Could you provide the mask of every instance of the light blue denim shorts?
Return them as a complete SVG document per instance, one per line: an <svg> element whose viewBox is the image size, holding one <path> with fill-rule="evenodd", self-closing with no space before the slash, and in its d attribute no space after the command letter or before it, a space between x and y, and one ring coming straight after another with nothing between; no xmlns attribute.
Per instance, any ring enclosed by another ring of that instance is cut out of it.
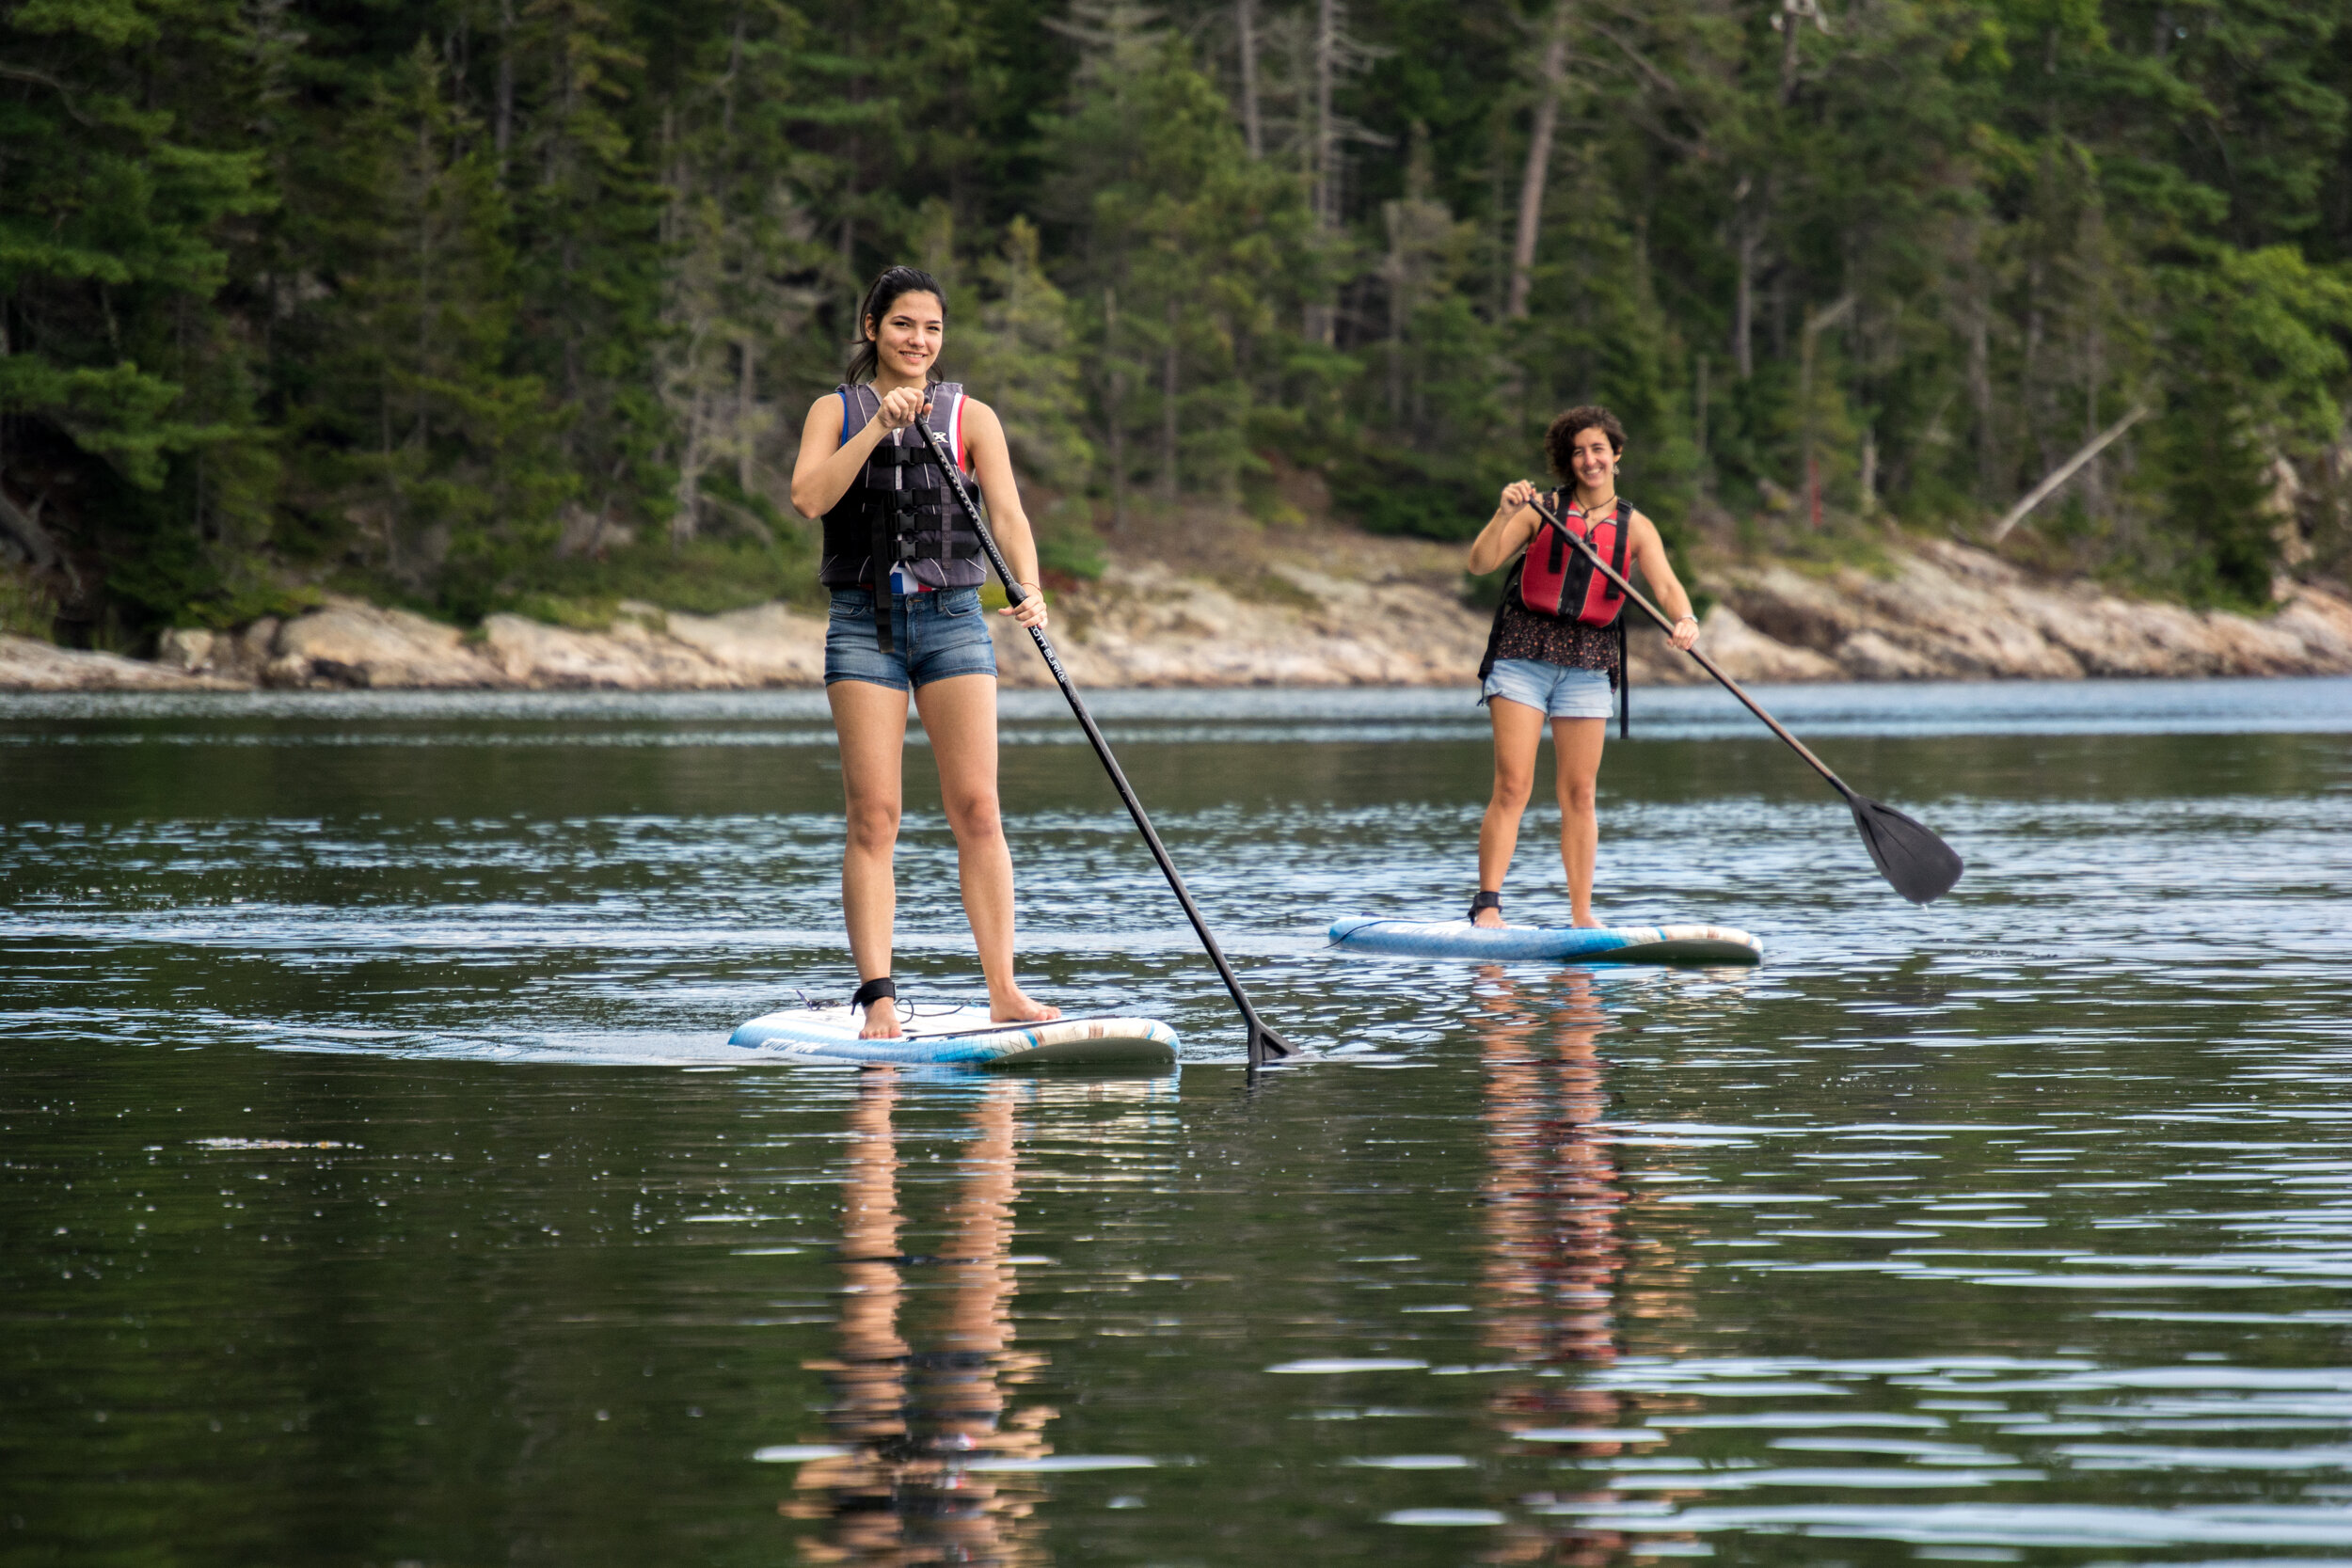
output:
<svg viewBox="0 0 2352 1568"><path fill-rule="evenodd" d="M885 655L877 644L874 595L866 589L833 589L826 643L824 682L861 681L906 690L953 676L997 673L993 646L977 587L890 596L894 649Z"/></svg>
<svg viewBox="0 0 2352 1568"><path fill-rule="evenodd" d="M1569 667L1531 659L1498 659L1482 688L1482 703L1498 697L1539 710L1551 719L1609 719L1613 711L1613 692L1607 672Z"/></svg>

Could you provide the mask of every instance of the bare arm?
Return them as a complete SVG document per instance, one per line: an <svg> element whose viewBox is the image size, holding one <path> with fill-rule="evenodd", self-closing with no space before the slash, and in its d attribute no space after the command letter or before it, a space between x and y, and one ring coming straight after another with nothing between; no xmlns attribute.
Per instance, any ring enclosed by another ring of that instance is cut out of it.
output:
<svg viewBox="0 0 2352 1568"><path fill-rule="evenodd" d="M999 613L1011 613L1024 626L1043 626L1047 611L1041 591L1039 564L1031 528L1022 504L1005 435L994 410L977 400L967 398L963 417L964 434L983 498L987 504L991 530L1022 591L1020 599Z"/></svg>
<svg viewBox="0 0 2352 1568"><path fill-rule="evenodd" d="M812 405L805 420L791 486L792 506L805 518L820 517L841 500L883 436L909 424L928 404L928 394L910 388L897 389L882 397L879 412L845 442L840 439L841 403L837 393L819 398Z"/></svg>
<svg viewBox="0 0 2352 1568"><path fill-rule="evenodd" d="M1670 639L1677 648L1688 649L1696 641L1697 626L1691 601L1671 564L1662 539L1652 521L1637 510L1632 520L1634 560L1640 575L1654 597L1676 621Z"/></svg>
<svg viewBox="0 0 2352 1568"><path fill-rule="evenodd" d="M1497 509L1470 546L1468 569L1472 576L1490 573L1515 557L1533 538L1541 519L1530 504L1538 493L1534 485L1525 481L1515 481L1503 489Z"/></svg>

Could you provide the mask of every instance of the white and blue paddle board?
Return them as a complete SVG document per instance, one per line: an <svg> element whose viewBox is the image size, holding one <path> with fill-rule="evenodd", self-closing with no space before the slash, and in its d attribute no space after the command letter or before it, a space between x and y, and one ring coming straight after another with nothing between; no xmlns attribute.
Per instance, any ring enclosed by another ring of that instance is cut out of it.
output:
<svg viewBox="0 0 2352 1568"><path fill-rule="evenodd" d="M777 1059L826 1064L937 1064L991 1067L1073 1064L1143 1066L1172 1064L1179 1037L1166 1022L1147 1018L1103 1016L1068 1017L1045 1022L1023 1024L993 1022L986 1006L910 1007L901 1004L902 1038L859 1039L863 1013L847 1006L792 1008L751 1020L736 1029L728 1043Z"/></svg>
<svg viewBox="0 0 2352 1568"><path fill-rule="evenodd" d="M1752 934L1734 928L1701 925L1616 927L1477 927L1465 920L1412 922L1350 916L1333 922L1328 932L1332 945L1350 951L1400 957L1675 965L1752 965L1761 961L1761 943Z"/></svg>

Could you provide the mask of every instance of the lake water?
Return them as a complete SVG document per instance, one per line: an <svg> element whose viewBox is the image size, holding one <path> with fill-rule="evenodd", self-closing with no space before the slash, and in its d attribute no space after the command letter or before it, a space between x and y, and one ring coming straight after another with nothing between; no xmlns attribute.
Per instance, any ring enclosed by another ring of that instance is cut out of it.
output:
<svg viewBox="0 0 2352 1568"><path fill-rule="evenodd" d="M2352 1558L2352 681L1784 689L1760 695L1855 785L1930 822L1970 861L1953 897L1915 910L1877 880L1842 805L1719 692L1646 690L1603 766L1602 914L1740 925L1766 945L1756 971L1654 972L1342 959L1321 935L1343 913L1453 916L1466 900L1488 757L1468 692L1102 693L1097 710L1263 1013L1317 1058L1249 1079L1228 1003L1054 694L1009 694L1004 784L1032 989L1068 1006L1150 1011L1183 1032L1181 1068L1145 1076L745 1069L723 1040L743 1018L853 985L837 932L838 781L819 698L437 695L0 698L0 1564L1295 1563L2306 1563ZM901 863L901 984L920 1001L977 993L928 761L914 758ZM1561 918L1555 815L1537 807L1508 896L1516 918Z"/></svg>

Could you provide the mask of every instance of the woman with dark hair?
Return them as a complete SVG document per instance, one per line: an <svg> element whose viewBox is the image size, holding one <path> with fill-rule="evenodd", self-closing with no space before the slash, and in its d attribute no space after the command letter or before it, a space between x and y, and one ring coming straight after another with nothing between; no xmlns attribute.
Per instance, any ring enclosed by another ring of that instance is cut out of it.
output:
<svg viewBox="0 0 2352 1568"><path fill-rule="evenodd" d="M1469 571L1479 576L1513 562L1480 675L1495 739L1494 783L1479 839L1479 885L1469 918L1479 927L1502 927L1501 888L1514 854L1545 722L1551 725L1562 824L1561 847L1575 927L1598 927L1590 906L1597 855L1596 781L1615 687L1621 681L1619 627L1574 613L1548 614L1531 607L1520 592L1529 546L1543 525L1539 503L1580 537L1598 542L1622 532L1629 555L1657 598L1677 616L1670 639L1678 650L1693 645L1699 626L1653 522L1617 496L1616 478L1626 442L1619 420L1606 408L1587 404L1555 418L1545 437L1549 467L1565 485L1546 498L1525 480L1504 487L1497 510L1470 546Z"/></svg>
<svg viewBox="0 0 2352 1568"><path fill-rule="evenodd" d="M803 515L824 519L820 581L832 591L824 680L840 746L849 823L842 882L845 917L861 983L852 1005L863 1009L862 1038L893 1038L902 1034L891 975L895 891L893 859L900 814L902 756L910 692L932 747L946 816L957 842L962 903L973 929L994 1020L1029 1022L1058 1018L1059 1009L1029 1000L1014 981L1012 868L998 812L995 657L978 594L986 572L980 545L914 421L924 415L984 497L991 528L1024 594L1003 611L1026 627L1047 624L1034 542L1015 484L1005 436L994 411L935 375L945 332L945 290L916 268L890 267L867 290L845 382L809 409L792 483L792 502Z"/></svg>

